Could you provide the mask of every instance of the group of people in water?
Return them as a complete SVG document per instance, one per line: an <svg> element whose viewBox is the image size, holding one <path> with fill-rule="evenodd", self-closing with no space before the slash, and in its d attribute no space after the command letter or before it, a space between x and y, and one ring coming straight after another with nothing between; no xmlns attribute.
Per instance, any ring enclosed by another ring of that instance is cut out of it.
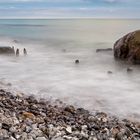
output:
<svg viewBox="0 0 140 140"><path fill-rule="evenodd" d="M23 53L26 57L27 54L27 51L24 47L23 52ZM16 54L15 52L16 56L19 56L20 52L19 54L19 49L16 49Z"/></svg>

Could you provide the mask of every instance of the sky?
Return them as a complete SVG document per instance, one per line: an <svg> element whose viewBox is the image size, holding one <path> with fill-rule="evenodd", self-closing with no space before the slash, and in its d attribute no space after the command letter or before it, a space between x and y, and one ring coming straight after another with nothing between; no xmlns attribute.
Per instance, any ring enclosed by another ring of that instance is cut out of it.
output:
<svg viewBox="0 0 140 140"><path fill-rule="evenodd" d="M0 0L0 18L140 18L140 0Z"/></svg>

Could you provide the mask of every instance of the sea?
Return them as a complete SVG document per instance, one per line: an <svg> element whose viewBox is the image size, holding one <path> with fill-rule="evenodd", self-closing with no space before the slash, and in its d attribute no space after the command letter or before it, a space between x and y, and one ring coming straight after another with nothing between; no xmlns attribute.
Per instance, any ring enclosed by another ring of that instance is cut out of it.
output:
<svg viewBox="0 0 140 140"><path fill-rule="evenodd" d="M113 55L113 51L100 52L96 52L97 49L113 48L114 43L121 37L130 32L140 29L140 20L128 19L0 19L0 46L10 46L15 48L15 51L18 47L20 53L19 57L13 56L0 55L0 88L3 88L16 94L23 93L27 95L33 95L38 98L42 98L54 101L58 99L67 104L71 104L77 107L83 107L91 111L91 112L102 111L112 115L136 119L140 118L140 65L131 65L126 62L116 61ZM28 55L24 57L23 50L25 47ZM132 68L133 72L127 72L127 68ZM77 59L81 62L78 64L74 64ZM108 71L112 71L109 75Z"/></svg>

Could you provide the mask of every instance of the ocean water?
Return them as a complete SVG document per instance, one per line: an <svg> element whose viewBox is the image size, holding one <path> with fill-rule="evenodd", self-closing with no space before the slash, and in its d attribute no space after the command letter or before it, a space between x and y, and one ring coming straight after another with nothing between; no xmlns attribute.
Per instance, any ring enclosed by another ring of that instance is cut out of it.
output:
<svg viewBox="0 0 140 140"><path fill-rule="evenodd" d="M113 56L113 52L102 52L96 53L96 49L101 48L112 48L115 41L127 33L136 30L140 28L140 20L110 20L80 19L37 20L18 20L0 20L0 46L14 46L16 50L18 47L20 51L20 56L18 57L0 56L0 86L16 93L33 94L39 98L45 98L53 100L59 99L68 104L72 104L79 107L84 107L92 112L97 111L103 111L122 117L139 118L140 114L140 73L140 67L137 65L130 66L129 64L122 62L116 62ZM23 48L27 49L28 54L25 58L23 54ZM134 71L127 74L127 67L131 67ZM74 62L77 58L80 62L77 66ZM112 71L112 74L108 74L107 71Z"/></svg>

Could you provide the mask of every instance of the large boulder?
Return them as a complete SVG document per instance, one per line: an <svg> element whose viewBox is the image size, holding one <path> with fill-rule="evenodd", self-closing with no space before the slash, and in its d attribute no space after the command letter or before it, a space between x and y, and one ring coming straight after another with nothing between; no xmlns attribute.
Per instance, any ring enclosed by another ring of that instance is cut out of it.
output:
<svg viewBox="0 0 140 140"><path fill-rule="evenodd" d="M126 60L133 63L140 64L140 30L139 30L129 33L123 37L116 41L116 43L114 45L114 57L118 59L125 60Z"/></svg>
<svg viewBox="0 0 140 140"><path fill-rule="evenodd" d="M4 46L0 46L0 54L3 54L6 55L4 54L9 55L15 55L14 47Z"/></svg>

